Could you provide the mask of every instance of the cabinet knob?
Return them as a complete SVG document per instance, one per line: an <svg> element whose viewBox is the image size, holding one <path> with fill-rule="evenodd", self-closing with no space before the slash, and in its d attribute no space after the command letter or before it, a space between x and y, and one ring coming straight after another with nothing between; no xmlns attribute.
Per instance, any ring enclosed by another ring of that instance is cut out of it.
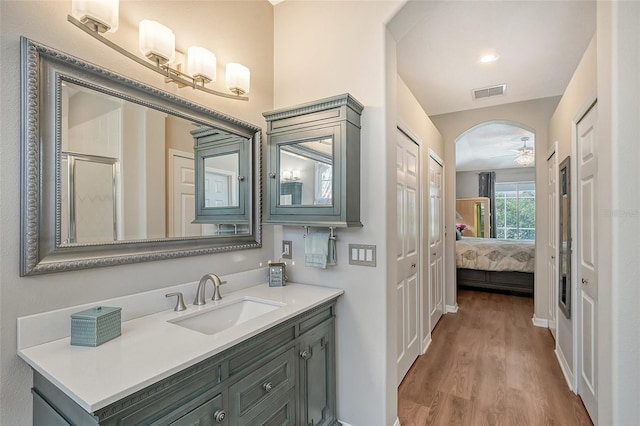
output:
<svg viewBox="0 0 640 426"><path fill-rule="evenodd" d="M273 388L273 384L271 382L267 382L262 385L263 389L267 392L270 392Z"/></svg>
<svg viewBox="0 0 640 426"><path fill-rule="evenodd" d="M272 172L273 173L269 173L269 177L274 179L276 178L276 174Z"/></svg>
<svg viewBox="0 0 640 426"><path fill-rule="evenodd" d="M307 360L311 357L311 353L309 351L305 350L300 353L300 357L305 360Z"/></svg>
<svg viewBox="0 0 640 426"><path fill-rule="evenodd" d="M243 176L238 176L238 180L242 182L243 181L245 180L245 177Z"/></svg>
<svg viewBox="0 0 640 426"><path fill-rule="evenodd" d="M225 420L226 416L226 412L223 410L217 410L214 414L214 420L219 423L221 423Z"/></svg>

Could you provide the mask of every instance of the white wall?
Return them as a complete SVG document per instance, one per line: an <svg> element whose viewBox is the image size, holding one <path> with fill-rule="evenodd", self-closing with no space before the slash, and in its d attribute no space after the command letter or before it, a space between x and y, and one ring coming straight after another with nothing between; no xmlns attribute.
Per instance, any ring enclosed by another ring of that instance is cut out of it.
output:
<svg viewBox="0 0 640 426"><path fill-rule="evenodd" d="M364 105L361 136L361 220L364 225L361 229L339 229L337 233L338 265L324 270L304 267L303 231L302 227L277 227L274 251L279 252L282 239L293 240L293 264L288 270L291 280L342 288L346 291L337 303L337 385L338 417L351 425L390 425L396 420L395 356L395 313L393 304L388 299L389 290L395 283L387 283L388 219L391 212L385 189L388 183L387 140L388 131L386 106L387 102L385 62L385 24L399 5L395 2L356 1L352 2L314 1L294 2L286 1L274 7L274 102L276 109L348 92ZM347 248L349 242L377 245L377 268L348 265Z"/></svg>
<svg viewBox="0 0 640 426"><path fill-rule="evenodd" d="M598 134L599 141L598 166L598 208L597 212L598 236L598 312L597 327L599 336L598 349L598 424L636 425L640 415L640 405L637 400L640 393L640 331L640 311L638 307L640 288L638 284L640 241L629 236L640 224L640 173L638 169L640 124L640 42L637 32L640 26L640 2L598 2L597 24Z"/></svg>
<svg viewBox="0 0 640 426"><path fill-rule="evenodd" d="M20 141L19 36L23 35L37 41L207 106L259 125L264 123L261 113L273 108L273 8L267 1L219 2L173 2L141 1L120 3L120 29L115 34L106 36L117 40L131 51L137 52L137 30L133 25L143 16L153 19L172 17L166 23L172 26L180 43L210 43L218 58L220 80L215 87L224 91L224 64L233 60L246 64L252 71L250 101L244 102L229 100L165 84L162 77L151 72L103 46L66 21L71 5L71 1L0 1L0 70L3 77L0 81L0 116L0 246L0 321L2 326L0 340L0 424L14 426L31 425L31 370L16 354L16 317L197 280L206 272L225 274L253 269L270 257L273 250L272 229L264 229L263 249L193 257L23 278L19 278L20 166Z"/></svg>
<svg viewBox="0 0 640 426"><path fill-rule="evenodd" d="M547 141L547 150L551 148L553 144L557 142L556 158L560 164L567 156L572 154L573 138L573 131L582 114L586 113L586 108L593 103L596 98L597 86L597 78L596 73L597 69L596 38L594 37L590 43L572 77L549 123L549 137ZM571 320L575 318L576 306L576 280L574 277L572 288L572 319L568 319L559 310L557 317L557 342L560 355L566 362L572 374L576 375L574 370L573 325ZM547 245L549 232L537 232L538 237L544 239L543 244ZM572 178L575 178L575 163L572 163ZM541 195L547 188L542 186L537 189ZM572 205L576 206L575 196ZM574 239L577 237L574 230ZM574 191L577 186L573 185ZM572 215L575 220L576 215Z"/></svg>
<svg viewBox="0 0 640 426"><path fill-rule="evenodd" d="M547 145L547 129L548 121L559 100L559 97L550 97L521 102L454 113L431 116L432 120L445 139L445 160L448 167L445 175L446 185L445 196L447 229L453 229L455 222L455 140L466 131L481 123L497 120L510 121L521 124L535 132L536 143L543 147ZM545 248L537 240L536 245L536 260L534 297L535 301L535 317L540 318L546 318L548 296L546 287L538 282L545 276L544 271ZM447 284L446 303L450 305L456 305L455 270L455 233L447 234L448 242L446 249L446 280ZM546 220L541 196L536 199L536 227L543 232L546 228ZM546 159L546 150L537 149L536 154L536 164L544 166ZM544 182L546 172L544 167L536 167L536 182Z"/></svg>
<svg viewBox="0 0 640 426"><path fill-rule="evenodd" d="M479 191L479 173L491 171L495 171L496 175L496 183L505 183L520 182L535 181L535 167L524 167L522 168L515 168L491 170L480 170L456 172L456 198L469 198L478 197Z"/></svg>

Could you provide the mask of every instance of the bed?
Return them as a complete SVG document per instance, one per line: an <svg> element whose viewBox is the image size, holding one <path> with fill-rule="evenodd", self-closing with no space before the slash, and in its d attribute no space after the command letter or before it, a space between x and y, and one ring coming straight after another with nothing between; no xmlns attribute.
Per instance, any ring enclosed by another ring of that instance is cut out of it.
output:
<svg viewBox="0 0 640 426"><path fill-rule="evenodd" d="M518 294L532 296L534 284L535 248L534 241L512 240L503 240L488 238L464 237L456 242L457 286L505 291Z"/></svg>

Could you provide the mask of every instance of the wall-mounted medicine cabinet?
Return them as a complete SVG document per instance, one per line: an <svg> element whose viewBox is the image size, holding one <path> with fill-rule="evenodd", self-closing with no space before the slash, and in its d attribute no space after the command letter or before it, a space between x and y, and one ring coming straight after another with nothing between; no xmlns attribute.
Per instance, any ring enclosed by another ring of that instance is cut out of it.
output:
<svg viewBox="0 0 640 426"><path fill-rule="evenodd" d="M252 139L209 127L204 128L190 132L194 138L195 164L195 219L193 223L210 223L218 225L233 225L233 227L248 227L250 223L250 209L252 186L251 154L252 148Z"/></svg>
<svg viewBox="0 0 640 426"><path fill-rule="evenodd" d="M268 169L267 190L268 206L265 223L274 224L333 227L361 227L360 215L360 122L363 106L348 93L313 102L265 113L268 131Z"/></svg>

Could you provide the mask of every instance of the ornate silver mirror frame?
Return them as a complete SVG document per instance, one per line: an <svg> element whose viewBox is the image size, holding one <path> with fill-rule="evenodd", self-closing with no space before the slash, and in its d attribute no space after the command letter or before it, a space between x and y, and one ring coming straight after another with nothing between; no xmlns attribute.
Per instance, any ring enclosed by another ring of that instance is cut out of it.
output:
<svg viewBox="0 0 640 426"><path fill-rule="evenodd" d="M206 254L261 247L261 128L177 97L22 37L21 42L21 255L20 276L49 273ZM104 243L62 244L61 240L61 87L64 80L206 126L214 127L246 139L250 149L250 186L251 199L250 232L242 235L227 234L223 235L116 241Z"/></svg>

